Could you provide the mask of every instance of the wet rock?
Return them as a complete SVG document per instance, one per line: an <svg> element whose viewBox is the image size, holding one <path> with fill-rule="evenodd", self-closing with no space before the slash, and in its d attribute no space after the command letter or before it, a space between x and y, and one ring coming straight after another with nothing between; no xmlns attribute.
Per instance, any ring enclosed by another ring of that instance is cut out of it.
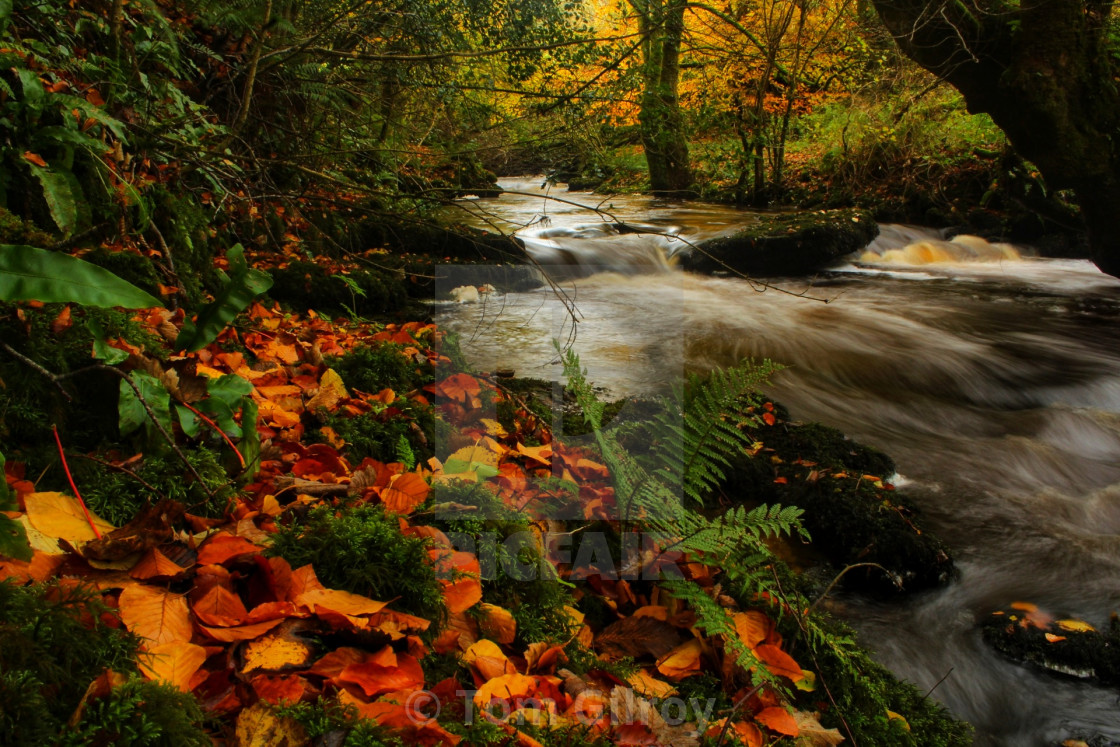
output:
<svg viewBox="0 0 1120 747"><path fill-rule="evenodd" d="M1017 662L1030 665L1056 675L1116 686L1120 684L1120 623L1114 615L1108 632L1099 632L1080 620L1056 619L1029 603L1016 602L1008 609L995 612L982 625L983 639L1001 654Z"/></svg>
<svg viewBox="0 0 1120 747"><path fill-rule="evenodd" d="M812 538L812 544L837 570L855 564L867 564L847 572L842 579L846 586L884 593L910 592L947 583L954 567L947 549L937 538L922 529L918 509L886 481L894 472L893 462L887 455L848 439L838 430L814 423L802 424L788 421L780 405L773 425L756 429L753 435L762 446L755 454L734 464L723 489L733 500L798 506L805 511L802 521Z"/></svg>
<svg viewBox="0 0 1120 747"><path fill-rule="evenodd" d="M773 276L792 276L809 274L867 245L878 234L878 227L868 212L852 209L803 211L762 214L754 225L741 229L731 235L701 242L687 255L682 257L682 266L688 270L707 273L734 271L752 275Z"/></svg>

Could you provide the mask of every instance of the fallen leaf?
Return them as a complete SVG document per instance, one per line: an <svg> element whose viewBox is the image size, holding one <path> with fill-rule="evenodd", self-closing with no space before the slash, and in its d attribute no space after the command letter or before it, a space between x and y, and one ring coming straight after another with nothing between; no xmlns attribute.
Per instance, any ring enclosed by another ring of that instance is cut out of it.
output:
<svg viewBox="0 0 1120 747"><path fill-rule="evenodd" d="M500 606L485 603L479 605L478 616L479 627L482 634L504 645L512 644L516 637L517 624L515 619L510 611Z"/></svg>
<svg viewBox="0 0 1120 747"><path fill-rule="evenodd" d="M430 487L423 477L413 472L407 472L392 477L388 486L381 491L380 496L381 501L389 511L400 514L407 514L425 501L430 493Z"/></svg>
<svg viewBox="0 0 1120 747"><path fill-rule="evenodd" d="M157 548L151 548L138 564L131 569L129 576L139 580L148 580L156 578L173 578L186 570L172 561Z"/></svg>
<svg viewBox="0 0 1120 747"><path fill-rule="evenodd" d="M73 543L95 540L96 536L80 504L73 497L57 492L38 492L25 496L26 515L34 527L48 537L66 540ZM115 529L112 525L91 512L90 516L94 524L103 535Z"/></svg>
<svg viewBox="0 0 1120 747"><path fill-rule="evenodd" d="M249 641L243 649L243 660L242 675L257 671L264 672L277 672L305 668L314 658L314 648L312 644L295 634L303 627L303 621L287 621L277 629L257 639Z"/></svg>
<svg viewBox="0 0 1120 747"><path fill-rule="evenodd" d="M201 565L216 564L223 564L231 560L244 556L261 552L262 548L241 537L222 532L212 536L204 542L199 551L197 562Z"/></svg>
<svg viewBox="0 0 1120 747"><path fill-rule="evenodd" d="M796 683L804 677L800 665L784 651L777 646L770 644L760 644L754 650L755 655L766 665L768 670L773 674L786 677Z"/></svg>
<svg viewBox="0 0 1120 747"><path fill-rule="evenodd" d="M155 587L137 584L124 589L119 598L120 618L128 630L146 640L146 646L152 646L175 642L189 642L193 634L186 598Z"/></svg>
<svg viewBox="0 0 1120 747"><path fill-rule="evenodd" d="M1096 632L1095 628L1085 621L1072 619L1056 620L1056 625L1063 630L1070 632Z"/></svg>
<svg viewBox="0 0 1120 747"><path fill-rule="evenodd" d="M472 644L464 653L462 659L463 663L469 666L482 680L486 681L503 675L516 673L516 669L496 643L487 639L482 639Z"/></svg>
<svg viewBox="0 0 1120 747"><path fill-rule="evenodd" d="M837 728L827 729L820 724L818 714L805 711L795 711L794 716L799 732L798 744L807 747L834 747L842 743L845 738ZM893 712L888 711L889 720ZM900 719L903 718L897 714L893 714ZM908 724L902 719L908 730Z"/></svg>
<svg viewBox="0 0 1120 747"><path fill-rule="evenodd" d="M307 411L312 413L321 407L329 411L334 411L341 400L349 399L349 394L340 375L332 369L327 368L320 379L318 392L306 404Z"/></svg>
<svg viewBox="0 0 1120 747"><path fill-rule="evenodd" d="M242 710L237 719L232 747L302 747L311 743L302 725L293 719L278 715L273 708L262 702L258 702L247 708Z"/></svg>
<svg viewBox="0 0 1120 747"><path fill-rule="evenodd" d="M677 647L656 662L658 671L671 679L678 680L698 673L700 669L702 650L702 643L697 639L693 639Z"/></svg>
<svg viewBox="0 0 1120 747"><path fill-rule="evenodd" d="M492 699L507 700L527 697L536 689L536 683L535 678L517 673L511 673L492 678L476 691L473 698L476 705L483 707L490 703Z"/></svg>
<svg viewBox="0 0 1120 747"><path fill-rule="evenodd" d="M785 735L795 737L799 735L799 729L796 719L784 707L776 706L770 706L755 714L755 720L762 724L772 731Z"/></svg>
<svg viewBox="0 0 1120 747"><path fill-rule="evenodd" d="M190 692L189 684L192 678L206 660L207 656L204 647L181 641L173 641L152 646L139 660L139 669L150 679L170 684L185 692Z"/></svg>

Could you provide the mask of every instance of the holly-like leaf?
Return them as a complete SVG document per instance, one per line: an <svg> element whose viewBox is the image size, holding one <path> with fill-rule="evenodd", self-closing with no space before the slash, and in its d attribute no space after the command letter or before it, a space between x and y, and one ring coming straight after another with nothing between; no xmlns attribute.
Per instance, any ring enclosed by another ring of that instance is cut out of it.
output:
<svg viewBox="0 0 1120 747"><path fill-rule="evenodd" d="M160 301L142 290L102 268L66 254L24 245L6 245L0 245L0 301L15 301L36 300L48 303L77 303L90 306L107 307L144 308L163 306Z"/></svg>

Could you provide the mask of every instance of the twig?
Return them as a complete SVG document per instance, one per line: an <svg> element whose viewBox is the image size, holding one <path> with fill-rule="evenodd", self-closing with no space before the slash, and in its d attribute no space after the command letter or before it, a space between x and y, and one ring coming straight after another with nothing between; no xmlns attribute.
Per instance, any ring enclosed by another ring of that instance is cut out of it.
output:
<svg viewBox="0 0 1120 747"><path fill-rule="evenodd" d="M168 277L176 283L177 289L181 294L183 290L181 282L177 274L172 253L168 244L159 229L154 220L149 221L149 227L156 236L162 256L166 259L166 266ZM178 309L178 293L169 299L169 304L172 310Z"/></svg>
<svg viewBox="0 0 1120 747"><path fill-rule="evenodd" d="M843 577L851 570L863 567L873 567L881 570L898 586L897 578L888 570L880 564L871 562L862 562L847 566L838 573L828 586L810 606L806 611L806 614L811 613L830 593Z"/></svg>
<svg viewBox="0 0 1120 747"><path fill-rule="evenodd" d="M61 378L57 375L51 372L36 362L11 347L6 343L0 343L0 346L10 355L34 370L50 381L59 391L68 402L73 402L73 396L63 388L60 382Z"/></svg>
<svg viewBox="0 0 1120 747"><path fill-rule="evenodd" d="M128 384L145 410L151 421L208 496L208 500L213 500L216 493L210 489L196 469L179 447L172 436L167 431L143 396L139 389L129 376L117 368L103 364L100 364L94 368L112 373Z"/></svg>
<svg viewBox="0 0 1120 747"><path fill-rule="evenodd" d="M765 683L759 683L741 697L733 706L725 720L714 747L721 747L725 739L734 715L750 697L757 693L761 689Z"/></svg>
<svg viewBox="0 0 1120 747"><path fill-rule="evenodd" d="M931 687L929 691L928 690L922 698L928 698L954 671L955 667L951 667L941 679Z"/></svg>
<svg viewBox="0 0 1120 747"><path fill-rule="evenodd" d="M90 527L94 532L96 539L100 540L102 536L95 524L85 503L76 485L68 466L58 431L57 426L52 424L52 430L58 449L62 465L65 473L75 497L82 509L86 519Z"/></svg>

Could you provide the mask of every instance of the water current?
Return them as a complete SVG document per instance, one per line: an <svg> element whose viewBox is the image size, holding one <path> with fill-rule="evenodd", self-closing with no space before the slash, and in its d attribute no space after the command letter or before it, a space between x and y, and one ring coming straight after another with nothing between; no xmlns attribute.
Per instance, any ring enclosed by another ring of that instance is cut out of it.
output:
<svg viewBox="0 0 1120 747"><path fill-rule="evenodd" d="M1086 261L1032 258L1030 250L965 238L946 243L933 231L886 225L873 245L812 278L774 281L688 274L674 269L674 257L698 241L752 222L755 214L721 206L665 203L639 196L603 198L584 193L542 190L540 178L503 181L506 196L462 203L468 222L517 232L536 261L553 268L558 288L482 297L483 303L441 305L440 322L461 333L467 358L482 370L513 369L521 376L557 377L553 338L574 345L595 382L617 395L659 390L685 370L701 370L763 356L786 365L768 391L800 419L825 423L890 454L899 466L898 485L923 508L926 525L953 549L959 576L946 587L898 602L842 595L833 608L854 626L877 660L976 726L978 745L1053 745L1075 735L1120 741L1119 692L1034 671L1001 658L982 642L977 623L1017 599L1106 628L1111 611L1120 607L1120 281L1102 274Z"/></svg>

